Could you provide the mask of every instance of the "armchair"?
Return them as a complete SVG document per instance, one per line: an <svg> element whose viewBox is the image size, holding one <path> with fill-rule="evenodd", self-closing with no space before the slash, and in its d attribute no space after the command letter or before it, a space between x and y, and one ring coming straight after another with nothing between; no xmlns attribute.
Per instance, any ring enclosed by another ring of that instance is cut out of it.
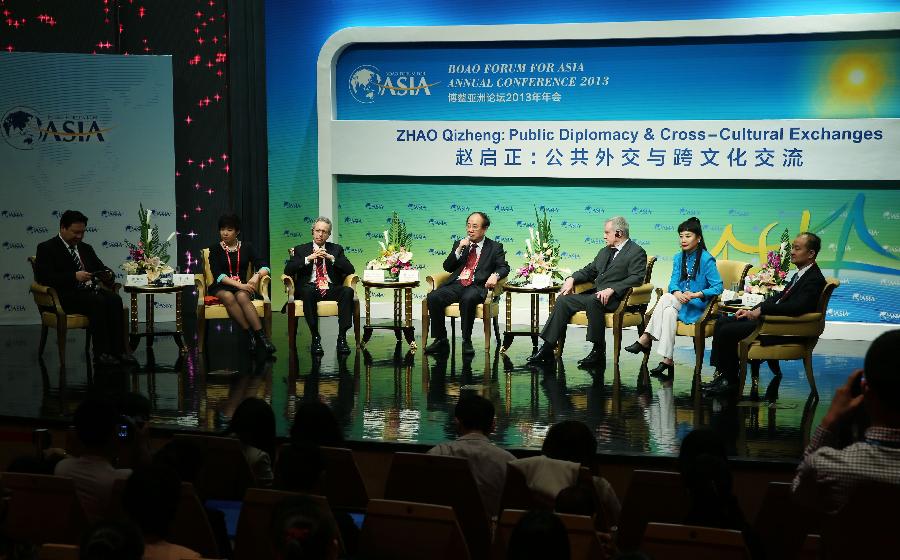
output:
<svg viewBox="0 0 900 560"><path fill-rule="evenodd" d="M713 333L720 302L719 296L715 296L708 301L700 318L693 324L688 324L677 321L676 335L692 337L694 343L695 357L695 364L694 375L699 376L702 370L705 348L705 339L711 337ZM717 260L716 265L725 287L737 282L741 287L752 265L746 262L730 260ZM648 348L644 354L644 363L646 364L650 352ZM661 297L664 293L662 288L657 288L657 297ZM652 313L653 309L647 315L647 320Z"/></svg>
<svg viewBox="0 0 900 560"><path fill-rule="evenodd" d="M228 313L224 305L218 304L207 305L204 301L208 288L214 281L208 260L209 256L209 249L205 248L202 250L203 274L195 274L195 285L197 292L197 310L198 350L202 353L205 349L206 329L206 320L211 319L229 319ZM271 338L272 326L270 292L271 277L267 275L260 280L259 290L262 300L252 300L258 315L262 320L263 326L267 337ZM248 275L252 274L253 266L252 261L248 266Z"/></svg>
<svg viewBox="0 0 900 560"><path fill-rule="evenodd" d="M614 343L613 359L616 370L618 369L623 327L637 326L639 334L643 333L646 312L653 294L653 287L650 283L653 268L657 259L655 256L649 256L643 285L628 289L616 310L605 314L606 327L613 329ZM582 310L573 315L569 322L570 325L588 326L587 314ZM589 282L574 285L574 293L581 293L593 288L593 284ZM562 354L565 343L564 336L559 342L558 353Z"/></svg>
<svg viewBox="0 0 900 560"><path fill-rule="evenodd" d="M85 344L85 355L89 353L90 349L91 335L89 328L91 323L86 315L74 313L68 314L63 310L59 296L54 288L38 283L35 278L30 289L41 318L41 336L39 344L39 357L43 354L46 344L49 327L56 330L60 366L65 368L65 350L67 333L69 329L86 329ZM31 255L28 259L34 274L36 263L36 257ZM115 284L114 289L117 293L120 288L121 284ZM124 334L128 329L123 329Z"/></svg>
<svg viewBox="0 0 900 560"><path fill-rule="evenodd" d="M761 316L756 328L749 336L740 341L738 349L740 359L739 374L739 394L743 394L748 360L791 360L802 359L809 384L813 394L818 394L813 372L812 353L825 326L826 310L833 291L840 285L840 281L834 278L828 278L821 295L816 311L794 317L788 316L766 315ZM777 339L766 341L760 337L776 337Z"/></svg>
<svg viewBox="0 0 900 560"><path fill-rule="evenodd" d="M303 302L299 300L287 303L285 307L288 317L288 335L290 348L294 351L298 322L298 318L304 316ZM349 287L354 290L353 305L353 325L356 348L360 348L360 302L356 291L356 287L360 280L359 275L351 274L345 278L343 285ZM324 300L317 303L317 312L319 317L338 317L338 301L330 300ZM281 278L285 291L289 298L295 291L295 279L291 276L282 274Z"/></svg>
<svg viewBox="0 0 900 560"><path fill-rule="evenodd" d="M494 334L500 344L501 340L499 328L499 301L507 280L506 278L501 278L492 290L488 290L484 302L476 306L475 317L483 320L485 344L484 342L485 353L489 353L491 342L491 323L493 323ZM442 285L451 276L449 272L443 271L426 276L427 292L433 291ZM444 317L451 317L451 341L455 345L455 320L460 316L459 303L454 303L444 308ZM422 303L422 330L423 334L422 343L423 349L427 344L430 323L427 300L423 298Z"/></svg>

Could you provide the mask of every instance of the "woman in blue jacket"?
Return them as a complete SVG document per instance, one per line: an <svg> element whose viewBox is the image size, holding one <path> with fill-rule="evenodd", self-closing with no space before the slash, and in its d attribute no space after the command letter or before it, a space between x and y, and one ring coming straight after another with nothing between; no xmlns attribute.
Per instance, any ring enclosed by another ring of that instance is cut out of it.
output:
<svg viewBox="0 0 900 560"><path fill-rule="evenodd" d="M707 250L703 239L701 222L693 216L677 227L682 251L673 257L673 269L667 292L660 299L643 334L636 342L624 349L635 354L649 351L652 341L658 341L657 352L664 358L657 367L651 369L650 374L657 377L665 373L669 376L674 375L674 365L673 356L676 331L678 321L688 324L694 324L701 316L709 299L722 293L723 283L717 269L715 259Z"/></svg>

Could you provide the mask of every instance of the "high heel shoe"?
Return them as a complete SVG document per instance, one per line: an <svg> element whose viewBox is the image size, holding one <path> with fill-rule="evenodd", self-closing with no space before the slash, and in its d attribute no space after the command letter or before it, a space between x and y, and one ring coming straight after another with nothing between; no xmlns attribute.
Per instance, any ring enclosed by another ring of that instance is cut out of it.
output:
<svg viewBox="0 0 900 560"><path fill-rule="evenodd" d="M663 362L659 362L658 366L649 370L650 377L662 377L665 375L670 376L668 377L674 376L674 363L670 364L667 364Z"/></svg>
<svg viewBox="0 0 900 560"><path fill-rule="evenodd" d="M649 351L651 347L642 345L638 339L632 344L624 348L624 350L630 353L634 354L645 353Z"/></svg>

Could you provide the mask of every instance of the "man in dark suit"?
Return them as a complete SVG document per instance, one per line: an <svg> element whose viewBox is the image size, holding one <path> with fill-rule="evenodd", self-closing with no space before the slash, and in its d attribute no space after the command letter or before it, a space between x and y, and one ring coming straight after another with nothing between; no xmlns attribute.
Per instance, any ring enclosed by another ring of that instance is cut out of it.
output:
<svg viewBox="0 0 900 560"><path fill-rule="evenodd" d="M39 244L36 253L35 274L37 282L52 287L58 292L63 309L67 312L87 315L90 322L90 330L93 341L95 363L104 366L114 366L122 363L135 364L135 358L125 350L125 317L122 300L119 295L110 289L115 275L99 258L91 246L83 241L88 218L80 211L68 210L61 215L59 234Z"/></svg>
<svg viewBox="0 0 900 560"><path fill-rule="evenodd" d="M477 305L484 302L488 292L494 288L499 280L506 277L510 270L505 258L503 244L484 237L490 225L490 218L483 212L475 212L467 217L466 237L455 242L443 265L444 270L452 274L440 287L428 294L426 299L431 323L430 328L434 341L424 349L427 355L447 351L449 347L445 322L444 309L453 303L459 303L462 334L463 338L462 354L467 355L475 355L471 337Z"/></svg>
<svg viewBox="0 0 900 560"><path fill-rule="evenodd" d="M715 366L719 374L705 389L709 394L725 394L737 387L739 362L738 343L754 331L762 315L796 316L815 311L826 282L825 278L815 261L821 249L821 240L815 233L803 232L794 239L791 250L791 261L798 269L781 292L767 299L750 310L739 310L734 316L717 318L713 336L710 361L711 365ZM762 344L766 343L766 339L761 339Z"/></svg>
<svg viewBox="0 0 900 560"><path fill-rule="evenodd" d="M607 246L600 250L592 262L565 280L559 294L556 304L541 333L544 343L527 360L530 365L548 361L552 358L555 347L565 331L572 316L579 311L585 311L588 319L586 339L593 343L593 348L587 356L577 363L581 366L595 366L605 361L605 313L616 309L629 288L641 286L644 282L647 263L646 251L629 238L629 225L623 217L615 217L604 223L604 236ZM573 293L575 283L593 282L594 288L580 294Z"/></svg>
<svg viewBox="0 0 900 560"><path fill-rule="evenodd" d="M311 332L312 340L310 350L313 355L324 355L318 328L317 302L324 300L337 301L339 314L338 319L339 333L336 347L339 354L350 354L350 349L346 339L346 332L352 325L353 304L354 290L344 284L346 277L355 272L354 266L346 257L341 246L327 241L332 232L332 221L326 217L321 216L316 219L311 229L312 241L295 247L290 250L291 258L285 266L284 274L295 277L295 298L302 300L304 316Z"/></svg>

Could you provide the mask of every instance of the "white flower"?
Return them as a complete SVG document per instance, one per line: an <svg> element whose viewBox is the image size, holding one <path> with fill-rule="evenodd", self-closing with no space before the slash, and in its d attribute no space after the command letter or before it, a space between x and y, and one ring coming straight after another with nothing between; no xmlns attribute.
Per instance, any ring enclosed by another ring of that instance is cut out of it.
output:
<svg viewBox="0 0 900 560"><path fill-rule="evenodd" d="M389 245L388 229L383 232L384 239L384 243L385 245Z"/></svg>
<svg viewBox="0 0 900 560"><path fill-rule="evenodd" d="M403 251L398 254L398 261L402 263L408 263L412 260L413 256L412 252L407 251Z"/></svg>
<svg viewBox="0 0 900 560"><path fill-rule="evenodd" d="M531 243L531 239L527 239L529 240L526 240L526 244L529 254L532 254L533 252L532 246Z"/></svg>
<svg viewBox="0 0 900 560"><path fill-rule="evenodd" d="M166 242L170 242L175 236L176 235L176 231L174 231L167 237Z"/></svg>

